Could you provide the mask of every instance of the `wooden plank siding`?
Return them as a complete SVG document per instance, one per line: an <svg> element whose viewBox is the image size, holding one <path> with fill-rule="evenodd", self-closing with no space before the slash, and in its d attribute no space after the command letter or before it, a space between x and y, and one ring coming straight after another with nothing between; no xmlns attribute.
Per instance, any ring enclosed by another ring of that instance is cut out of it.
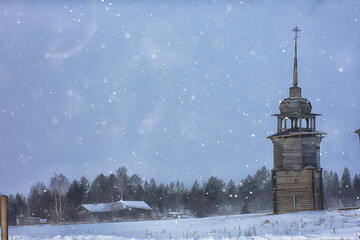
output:
<svg viewBox="0 0 360 240"><path fill-rule="evenodd" d="M274 208L274 214L283 213L302 211L309 211L315 209L314 186L313 169L305 169L298 171L289 171L273 170L272 174L273 180L273 190L274 200L273 204Z"/></svg>
<svg viewBox="0 0 360 240"><path fill-rule="evenodd" d="M298 136L282 138L273 138L271 139L274 145L274 169L300 170L306 167L313 167L319 170L320 166L320 143L323 137L319 136L303 136Z"/></svg>
<svg viewBox="0 0 360 240"><path fill-rule="evenodd" d="M322 182L322 170L320 167L320 143L322 139L322 136L316 135L297 135L290 137L277 137L271 138L274 145L274 169L272 170L273 176L273 210L275 214L298 211L318 210L323 209Z"/></svg>
<svg viewBox="0 0 360 240"><path fill-rule="evenodd" d="M323 137L321 136L309 136L307 137L303 137L302 140L302 151L303 167L307 167L309 166L313 167L317 169L320 169L320 144Z"/></svg>

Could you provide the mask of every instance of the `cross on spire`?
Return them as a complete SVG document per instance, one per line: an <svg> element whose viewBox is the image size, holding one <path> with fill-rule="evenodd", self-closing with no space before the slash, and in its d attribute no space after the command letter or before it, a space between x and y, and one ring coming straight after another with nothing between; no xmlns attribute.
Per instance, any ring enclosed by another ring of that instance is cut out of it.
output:
<svg viewBox="0 0 360 240"><path fill-rule="evenodd" d="M296 25L292 31L295 32L295 36L294 39L296 40L298 37L297 32L300 32L301 31Z"/></svg>

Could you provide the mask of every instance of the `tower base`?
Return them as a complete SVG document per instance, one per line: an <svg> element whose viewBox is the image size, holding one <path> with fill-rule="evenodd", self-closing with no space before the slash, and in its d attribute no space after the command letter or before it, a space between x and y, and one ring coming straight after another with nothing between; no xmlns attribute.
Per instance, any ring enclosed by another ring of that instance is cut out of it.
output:
<svg viewBox="0 0 360 240"><path fill-rule="evenodd" d="M322 169L318 169L310 168L311 169L293 170L279 170L273 169L272 172L273 198L273 213L276 214L293 212L317 210L323 210L324 208L322 192Z"/></svg>

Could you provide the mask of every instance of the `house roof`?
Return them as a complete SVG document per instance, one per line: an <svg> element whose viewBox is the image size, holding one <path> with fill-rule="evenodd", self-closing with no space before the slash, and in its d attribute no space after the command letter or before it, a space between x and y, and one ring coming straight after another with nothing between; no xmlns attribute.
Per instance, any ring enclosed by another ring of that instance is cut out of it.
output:
<svg viewBox="0 0 360 240"><path fill-rule="evenodd" d="M82 204L81 206L90 212L109 212L117 210L120 210L126 208L121 204L118 203L120 202L114 202L112 203L107 203L89 204Z"/></svg>
<svg viewBox="0 0 360 240"><path fill-rule="evenodd" d="M88 204L82 204L81 206L90 212L108 212L120 210L130 208L136 209L153 210L150 206L143 201L118 201L116 202L108 203Z"/></svg>
<svg viewBox="0 0 360 240"><path fill-rule="evenodd" d="M131 208L140 209L149 210L153 210L148 204L143 201L119 201L127 207Z"/></svg>

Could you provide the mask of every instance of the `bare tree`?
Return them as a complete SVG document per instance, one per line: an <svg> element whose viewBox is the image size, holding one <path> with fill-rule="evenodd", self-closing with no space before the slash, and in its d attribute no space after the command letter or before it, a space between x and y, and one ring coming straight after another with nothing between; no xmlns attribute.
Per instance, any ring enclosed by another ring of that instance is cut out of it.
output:
<svg viewBox="0 0 360 240"><path fill-rule="evenodd" d="M53 175L50 181L50 190L54 197L55 207L55 211L56 219L58 222L63 219L62 214L63 211L65 207L63 202L65 195L68 190L69 186L69 180L62 174L56 175L58 174L53 174Z"/></svg>
<svg viewBox="0 0 360 240"><path fill-rule="evenodd" d="M125 167L121 167L117 170L117 174L119 185L120 195L120 199L123 200L124 198L124 194L126 183L128 179L127 172L127 168Z"/></svg>

